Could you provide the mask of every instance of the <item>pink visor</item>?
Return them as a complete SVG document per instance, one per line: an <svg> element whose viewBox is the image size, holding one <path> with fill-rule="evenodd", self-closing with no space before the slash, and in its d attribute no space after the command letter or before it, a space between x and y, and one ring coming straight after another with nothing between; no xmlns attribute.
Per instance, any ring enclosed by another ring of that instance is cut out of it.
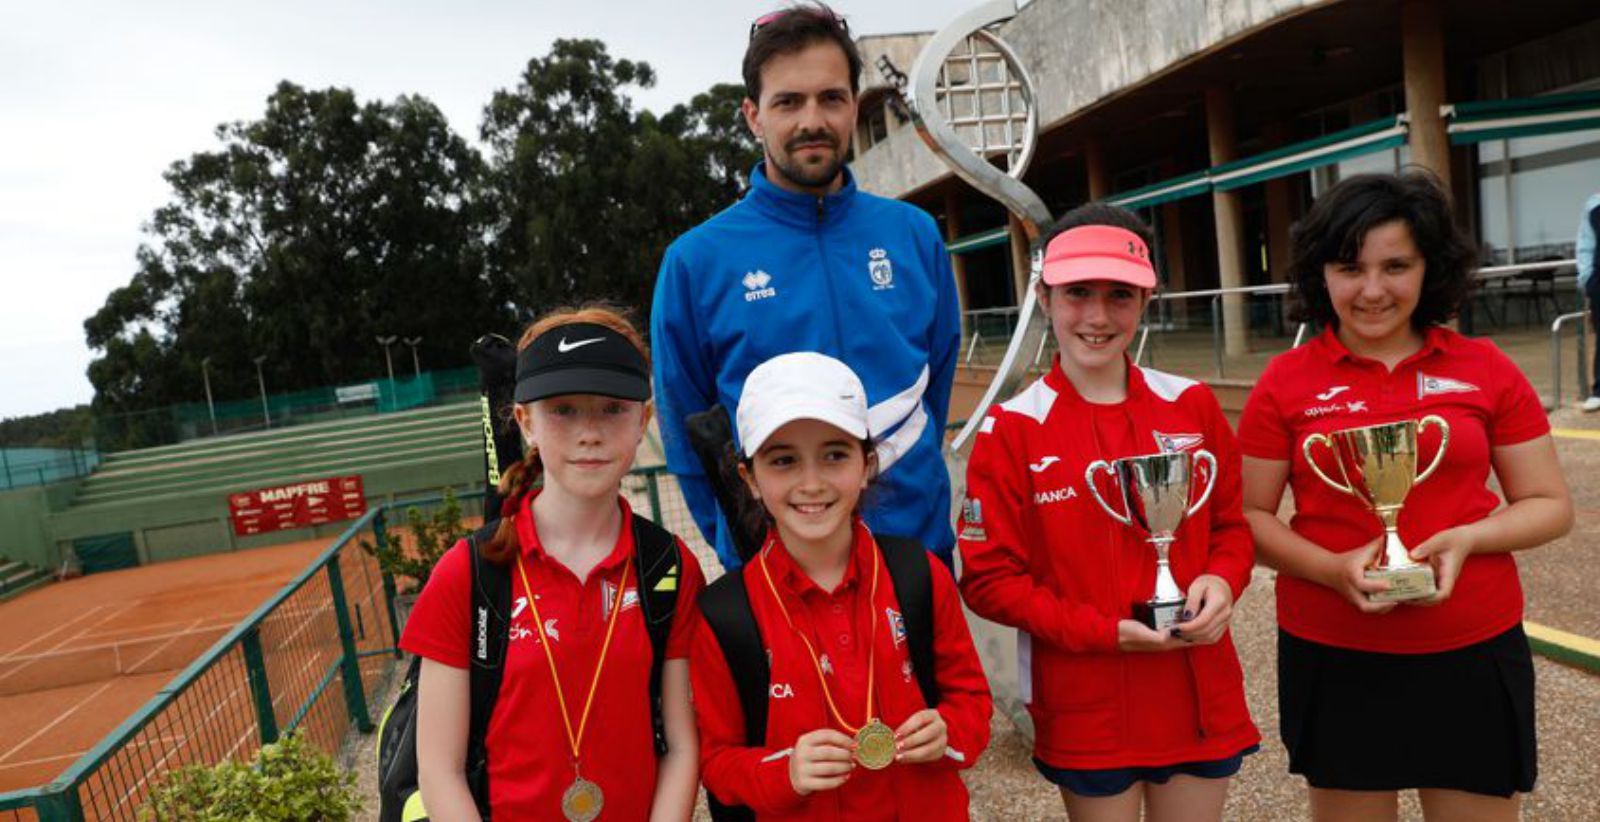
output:
<svg viewBox="0 0 1600 822"><path fill-rule="evenodd" d="M1073 228L1058 235L1048 243L1043 264L1042 279L1049 286L1096 280L1116 281L1141 288L1154 289L1157 281L1147 246L1135 233L1125 229L1104 225L1089 225Z"/></svg>

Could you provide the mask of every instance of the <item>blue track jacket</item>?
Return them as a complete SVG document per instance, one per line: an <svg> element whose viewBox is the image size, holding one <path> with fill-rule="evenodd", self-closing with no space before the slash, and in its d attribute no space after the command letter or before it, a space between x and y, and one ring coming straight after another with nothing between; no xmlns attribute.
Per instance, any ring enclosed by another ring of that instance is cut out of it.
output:
<svg viewBox="0 0 1600 822"><path fill-rule="evenodd" d="M760 163L752 173L753 189L739 202L678 238L667 250L656 283L651 320L651 342L660 426L669 469L677 476L696 523L727 569L740 565L701 465L687 440L683 418L720 402L733 415L747 374L767 358L794 351L817 351L840 359L856 370L868 392L870 428L878 444L880 479L862 500L869 527L882 533L915 537L948 562L954 541L949 512L950 483L941 452L960 337L959 303L949 258L933 218L914 206L859 191L847 168L842 189L823 198L786 191L769 182Z"/></svg>

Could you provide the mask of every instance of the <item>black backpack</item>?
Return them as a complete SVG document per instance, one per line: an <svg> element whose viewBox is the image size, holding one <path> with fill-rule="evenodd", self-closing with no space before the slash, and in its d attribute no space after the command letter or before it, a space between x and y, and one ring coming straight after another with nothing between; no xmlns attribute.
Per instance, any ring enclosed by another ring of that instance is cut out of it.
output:
<svg viewBox="0 0 1600 822"><path fill-rule="evenodd" d="M510 569L484 560L477 547L490 538L499 522L495 520L472 535L467 542L471 557L472 605L468 615L473 641L470 671L470 722L465 768L468 784L483 820L490 819L488 766L485 740L503 674L512 598ZM680 572L676 537L649 520L635 515L632 520L640 604L653 651L649 690L655 752L660 756L667 751L661 696L665 650L675 610ZM413 658L398 697L382 718L378 732L379 822L416 822L428 819L419 790L416 751L416 694L421 658Z"/></svg>
<svg viewBox="0 0 1600 822"><path fill-rule="evenodd" d="M699 598L698 605L725 658L732 675L745 722L745 744L754 748L765 745L770 670L765 646L753 614L742 572L729 572L707 586ZM875 536L902 612L906 629L908 649L917 682L928 707L936 707L940 700L934 663L932 581L927 552L916 539L879 535ZM754 822L754 814L748 807L722 804L708 789L707 798L711 816L717 822Z"/></svg>

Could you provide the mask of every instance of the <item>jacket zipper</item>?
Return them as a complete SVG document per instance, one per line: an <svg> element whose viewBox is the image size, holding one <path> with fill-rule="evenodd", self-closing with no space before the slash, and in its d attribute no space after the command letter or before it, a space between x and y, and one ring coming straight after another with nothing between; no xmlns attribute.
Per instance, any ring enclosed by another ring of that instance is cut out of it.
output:
<svg viewBox="0 0 1600 822"><path fill-rule="evenodd" d="M1203 740L1207 738L1203 702L1201 696L1199 678L1194 667L1193 657L1194 649L1190 648L1183 651L1186 669L1188 672L1195 699L1196 723L1196 730L1198 739Z"/></svg>
<svg viewBox="0 0 1600 822"><path fill-rule="evenodd" d="M824 223L826 214L825 197L816 197L816 240L819 256L820 274L832 309L832 320L835 342L835 350L842 359L847 355L844 345L840 319L840 308L832 279L832 273L829 269L824 240Z"/></svg>

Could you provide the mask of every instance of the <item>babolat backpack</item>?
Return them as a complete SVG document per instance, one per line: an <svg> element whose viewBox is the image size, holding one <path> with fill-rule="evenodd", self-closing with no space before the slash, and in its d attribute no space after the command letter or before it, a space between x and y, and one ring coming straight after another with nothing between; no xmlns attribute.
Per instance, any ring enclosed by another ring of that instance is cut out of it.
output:
<svg viewBox="0 0 1600 822"><path fill-rule="evenodd" d="M745 745L753 747L765 746L770 669L766 648L753 614L742 572L729 572L707 586L697 603L725 658L734 682L745 723ZM936 707L940 701L934 662L932 580L928 554L919 541L903 537L875 535L904 620L908 650L916 680L928 707ZM708 789L707 802L714 822L753 822L755 816L749 807L723 804Z"/></svg>
<svg viewBox="0 0 1600 822"><path fill-rule="evenodd" d="M467 539L471 560L471 608L462 618L469 620L474 644L470 656L470 720L466 758L462 768L482 819L490 820L488 759L485 741L502 678L510 624L512 585L510 569L483 559L478 547L491 538L499 523L496 519ZM632 520L640 606L653 652L648 689L655 751L659 757L667 751L662 705L662 671L676 604L680 571L676 537L649 520L635 515ZM419 788L416 750L417 688L422 658L414 656L394 704L385 713L378 730L378 776L380 805L379 822L416 822L429 819Z"/></svg>

